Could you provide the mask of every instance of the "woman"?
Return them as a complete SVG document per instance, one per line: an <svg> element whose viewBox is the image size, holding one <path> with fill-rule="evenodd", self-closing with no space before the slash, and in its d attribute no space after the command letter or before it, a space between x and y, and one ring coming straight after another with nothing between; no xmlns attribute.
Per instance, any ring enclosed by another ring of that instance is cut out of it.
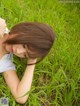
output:
<svg viewBox="0 0 80 106"><path fill-rule="evenodd" d="M2 25L2 29L4 29L0 31L2 31L1 34L3 37L0 40L0 58L5 66L5 68L8 67L6 68L8 69L3 69L3 73L2 71L5 80L10 89L12 94L18 103L23 104L25 103L28 98L29 94L23 96L23 95L30 90L33 76L35 65L37 63L43 60L46 55L47 55L51 48L53 44L55 39L55 35L52 29L47 25L42 23L34 22L23 22L18 24L11 28L10 32L7 34L5 34L3 35L4 30L5 32L6 24L4 20L3 19L3 23L1 19ZM21 80L21 82L19 79L17 75L15 70L16 70L14 65L9 59L6 55L11 53L21 58L28 58L27 65L26 69L25 70L24 74ZM6 60L8 65L6 65L5 59ZM7 68L11 65L12 68ZM21 96L22 96L24 97L19 98L17 98ZM36 60L39 59L39 61Z"/></svg>

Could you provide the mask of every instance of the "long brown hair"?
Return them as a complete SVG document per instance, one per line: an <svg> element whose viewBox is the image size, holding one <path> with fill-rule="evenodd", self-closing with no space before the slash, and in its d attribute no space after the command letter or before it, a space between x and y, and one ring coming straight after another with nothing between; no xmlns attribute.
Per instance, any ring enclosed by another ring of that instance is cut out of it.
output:
<svg viewBox="0 0 80 106"><path fill-rule="evenodd" d="M17 36L13 38L7 40L3 43L12 44L23 44L27 45L28 49L33 52L31 53L28 52L29 58L37 58L41 59L34 64L38 63L43 60L46 55L47 55L51 48L54 42L55 38L56 37L54 32L53 31L51 27L45 24L37 22L23 22L21 23L20 23L12 27L9 33L10 35L14 35L16 34ZM33 64L29 64L27 65L31 65Z"/></svg>

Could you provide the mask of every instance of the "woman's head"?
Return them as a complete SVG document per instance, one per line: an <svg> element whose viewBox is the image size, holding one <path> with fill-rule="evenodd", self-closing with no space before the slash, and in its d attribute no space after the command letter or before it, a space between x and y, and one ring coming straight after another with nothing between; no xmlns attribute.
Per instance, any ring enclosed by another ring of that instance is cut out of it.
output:
<svg viewBox="0 0 80 106"><path fill-rule="evenodd" d="M38 58L42 60L48 53L50 50L53 44L55 39L55 35L51 27L45 24L36 22L23 22L21 23L20 23L11 28L10 32L9 33L10 36L9 37L4 43L9 44L7 45L12 45L12 47L16 49L15 54L14 52L12 52L16 55L20 57L22 57L17 54L20 52L20 50L22 51L21 54L23 53L24 54L29 58ZM18 50L18 53L17 52Z"/></svg>

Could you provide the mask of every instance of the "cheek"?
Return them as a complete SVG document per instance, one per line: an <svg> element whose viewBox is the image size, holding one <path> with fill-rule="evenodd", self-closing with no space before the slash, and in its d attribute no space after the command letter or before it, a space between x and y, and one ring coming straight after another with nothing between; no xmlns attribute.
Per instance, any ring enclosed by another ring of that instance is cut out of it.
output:
<svg viewBox="0 0 80 106"><path fill-rule="evenodd" d="M12 46L7 44L6 43L5 47L7 51L11 52L11 50Z"/></svg>
<svg viewBox="0 0 80 106"><path fill-rule="evenodd" d="M24 55L22 54L16 53L12 53L15 55L21 58L24 58Z"/></svg>

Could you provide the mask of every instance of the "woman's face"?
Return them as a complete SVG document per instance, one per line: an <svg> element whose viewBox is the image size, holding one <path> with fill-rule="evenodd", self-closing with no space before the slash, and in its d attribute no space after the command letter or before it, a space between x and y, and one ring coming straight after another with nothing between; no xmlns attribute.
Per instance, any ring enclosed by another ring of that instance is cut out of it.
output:
<svg viewBox="0 0 80 106"><path fill-rule="evenodd" d="M19 44L11 45L7 44L6 43L5 48L7 52L11 52L17 56L22 58L26 58L27 57L28 58L29 57L27 53L28 49L26 45Z"/></svg>
<svg viewBox="0 0 80 106"><path fill-rule="evenodd" d="M22 58L26 58L27 57L28 58L29 57L27 52L29 51L30 52L27 46L28 45L18 44L9 45L11 44L5 44L5 48L7 52L11 52L17 56ZM4 38L7 39L5 38L9 39L13 37L14 37L14 35L10 35L12 36L8 35Z"/></svg>

